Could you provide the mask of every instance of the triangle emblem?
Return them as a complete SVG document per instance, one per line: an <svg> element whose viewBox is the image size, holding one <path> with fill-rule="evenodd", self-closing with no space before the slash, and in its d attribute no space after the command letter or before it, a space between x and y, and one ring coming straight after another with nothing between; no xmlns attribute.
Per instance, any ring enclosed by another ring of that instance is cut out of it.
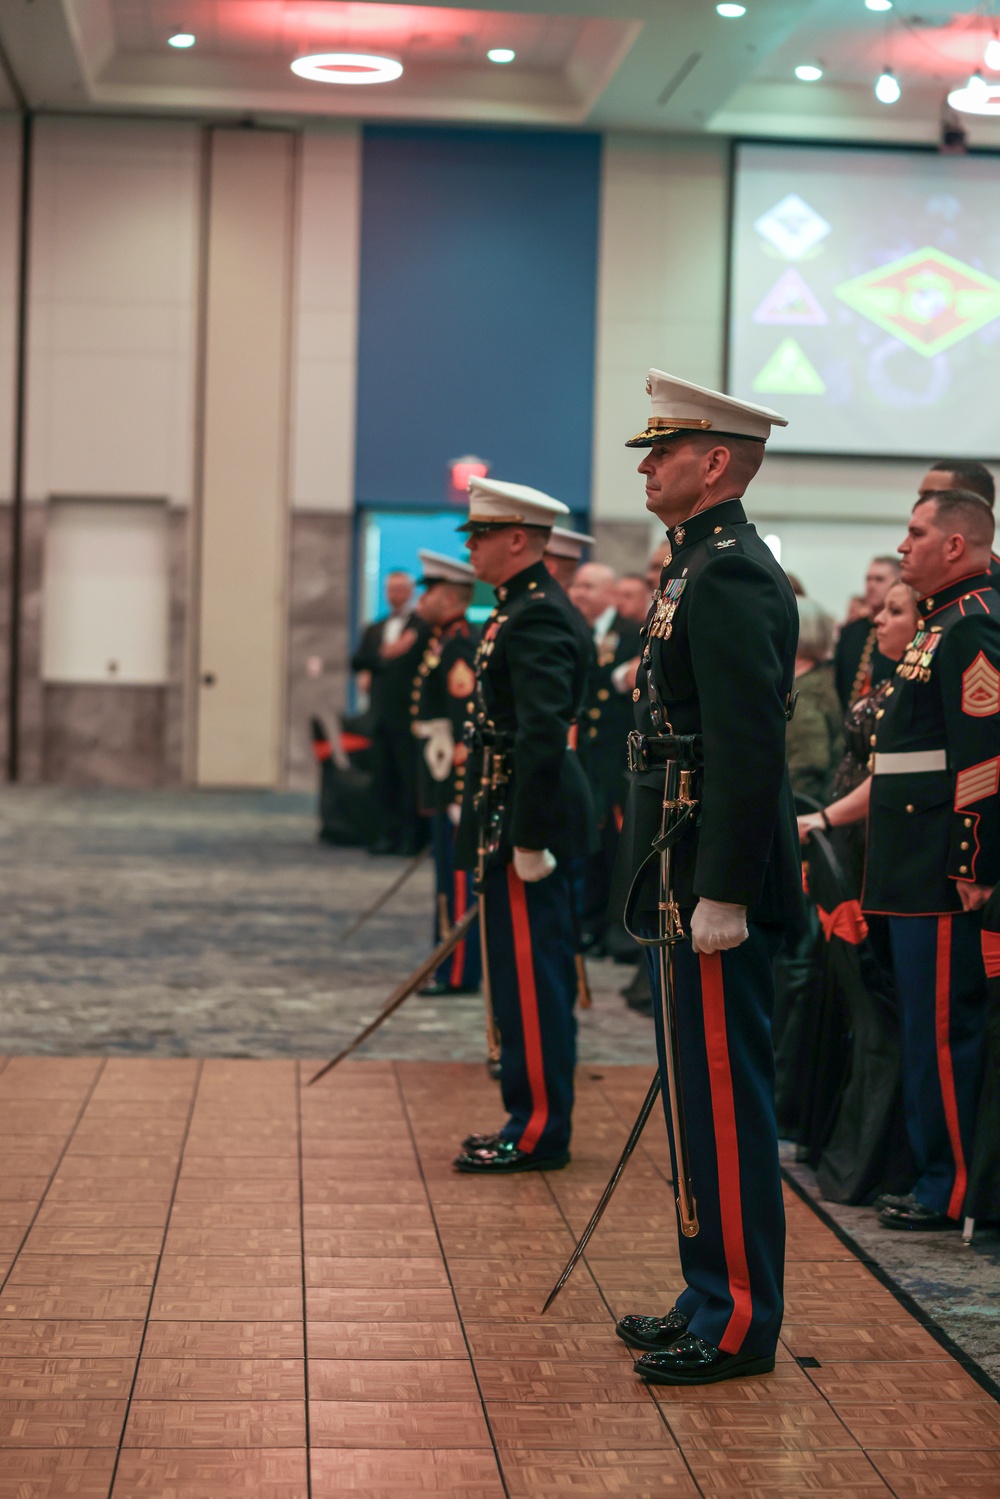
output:
<svg viewBox="0 0 1000 1499"><path fill-rule="evenodd" d="M828 324L828 318L818 300L798 270L789 266L759 304L753 315L753 320L760 324L809 326L822 326Z"/></svg>
<svg viewBox="0 0 1000 1499"><path fill-rule="evenodd" d="M794 394L821 395L826 391L825 383L795 339L788 336L778 347L753 381L752 387L754 391L762 393L790 395Z"/></svg>

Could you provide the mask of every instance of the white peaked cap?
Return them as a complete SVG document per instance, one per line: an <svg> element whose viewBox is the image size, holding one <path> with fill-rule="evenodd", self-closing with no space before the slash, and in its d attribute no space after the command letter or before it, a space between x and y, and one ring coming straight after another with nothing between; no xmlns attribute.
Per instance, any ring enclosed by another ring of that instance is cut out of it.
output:
<svg viewBox="0 0 1000 1499"><path fill-rule="evenodd" d="M547 555L579 561L585 547L595 545L595 538L586 534L554 526L544 551Z"/></svg>
<svg viewBox="0 0 1000 1499"><path fill-rule="evenodd" d="M651 399L651 414L647 427L625 443L630 447L648 447L676 433L689 432L712 432L723 436L744 437L766 442L773 426L788 426L788 421L772 409L751 403L687 382L654 368L649 370L646 379L646 391Z"/></svg>
<svg viewBox="0 0 1000 1499"><path fill-rule="evenodd" d="M423 571L419 581L422 586L442 582L471 586L477 581L474 569L465 562L429 549L420 549L417 554Z"/></svg>
<svg viewBox="0 0 1000 1499"><path fill-rule="evenodd" d="M551 528L557 519L570 514L569 508L558 500L538 490L523 485L474 476L469 482L469 516L467 522L457 529L466 532L512 525L523 525Z"/></svg>

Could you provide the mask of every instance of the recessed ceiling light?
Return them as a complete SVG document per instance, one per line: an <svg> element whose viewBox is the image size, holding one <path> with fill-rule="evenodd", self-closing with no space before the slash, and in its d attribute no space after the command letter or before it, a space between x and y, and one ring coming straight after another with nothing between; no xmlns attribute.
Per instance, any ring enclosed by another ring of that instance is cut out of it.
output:
<svg viewBox="0 0 1000 1499"><path fill-rule="evenodd" d="M893 0L865 0L865 5L870 11L879 12L887 11L893 8Z"/></svg>
<svg viewBox="0 0 1000 1499"><path fill-rule="evenodd" d="M403 72L403 66L398 60L384 56L338 52L308 55L294 60L291 64L291 70L299 76L310 80L328 83L354 85L385 83L399 78Z"/></svg>
<svg viewBox="0 0 1000 1499"><path fill-rule="evenodd" d="M800 65L795 68L795 76L801 81L814 82L822 78L823 74L823 69L816 65Z"/></svg>
<svg viewBox="0 0 1000 1499"><path fill-rule="evenodd" d="M493 48L487 51L487 58L494 63L499 64L504 64L512 62L515 58L516 54L514 50L507 48Z"/></svg>
<svg viewBox="0 0 1000 1499"><path fill-rule="evenodd" d="M188 33L178 33L168 38L168 45L178 49L186 49L194 46L196 42L195 35Z"/></svg>
<svg viewBox="0 0 1000 1499"><path fill-rule="evenodd" d="M716 5L716 10L719 16L725 18L739 18L746 14L746 5L735 3L720 3Z"/></svg>
<svg viewBox="0 0 1000 1499"><path fill-rule="evenodd" d="M890 105L898 101L901 95L900 86L891 69L885 68L877 81L875 87L876 98L883 104Z"/></svg>

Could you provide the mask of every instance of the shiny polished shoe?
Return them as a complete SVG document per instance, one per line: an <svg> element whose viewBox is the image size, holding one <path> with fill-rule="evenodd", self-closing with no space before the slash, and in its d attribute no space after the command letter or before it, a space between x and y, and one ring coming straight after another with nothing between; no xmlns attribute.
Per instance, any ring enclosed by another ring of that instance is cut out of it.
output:
<svg viewBox="0 0 1000 1499"><path fill-rule="evenodd" d="M901 1206L906 1206L910 1201L913 1194L899 1194L886 1192L881 1194L874 1199L872 1206L876 1212L880 1212L887 1207L897 1208Z"/></svg>
<svg viewBox="0 0 1000 1499"><path fill-rule="evenodd" d="M490 1133L471 1133L461 1141L460 1149L464 1155L482 1149L492 1149L502 1140L502 1132L498 1130Z"/></svg>
<svg viewBox="0 0 1000 1499"><path fill-rule="evenodd" d="M956 1229L960 1226L957 1221L924 1205L912 1193L898 1200L898 1204L884 1207L879 1214L879 1221L882 1226L889 1229L919 1231L937 1231L949 1229Z"/></svg>
<svg viewBox="0 0 1000 1499"><path fill-rule="evenodd" d="M664 1318L634 1314L626 1315L617 1322L615 1330L617 1336L631 1348L647 1351L660 1351L670 1347L687 1329L690 1320L674 1307Z"/></svg>
<svg viewBox="0 0 1000 1499"><path fill-rule="evenodd" d="M495 1144L460 1154L453 1163L456 1169L462 1172L497 1176L536 1170L543 1171L563 1169L571 1161L568 1150L555 1155L539 1158L532 1153L522 1151L511 1142L499 1138Z"/></svg>
<svg viewBox="0 0 1000 1499"><path fill-rule="evenodd" d="M772 1372L775 1364L775 1354L765 1355L728 1354L690 1333L685 1333L667 1349L644 1354L634 1365L634 1371L649 1383L665 1385L693 1385L710 1384L734 1378Z"/></svg>

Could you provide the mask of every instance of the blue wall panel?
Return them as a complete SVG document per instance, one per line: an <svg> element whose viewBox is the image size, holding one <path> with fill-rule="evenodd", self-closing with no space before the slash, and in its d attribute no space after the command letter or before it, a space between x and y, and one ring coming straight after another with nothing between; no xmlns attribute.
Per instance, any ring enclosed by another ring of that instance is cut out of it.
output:
<svg viewBox="0 0 1000 1499"><path fill-rule="evenodd" d="M448 461L470 451L490 461L492 476L535 485L582 512L590 502L600 147L598 135L374 127L364 137L359 337L356 502L362 506L415 505L441 509Z"/></svg>

